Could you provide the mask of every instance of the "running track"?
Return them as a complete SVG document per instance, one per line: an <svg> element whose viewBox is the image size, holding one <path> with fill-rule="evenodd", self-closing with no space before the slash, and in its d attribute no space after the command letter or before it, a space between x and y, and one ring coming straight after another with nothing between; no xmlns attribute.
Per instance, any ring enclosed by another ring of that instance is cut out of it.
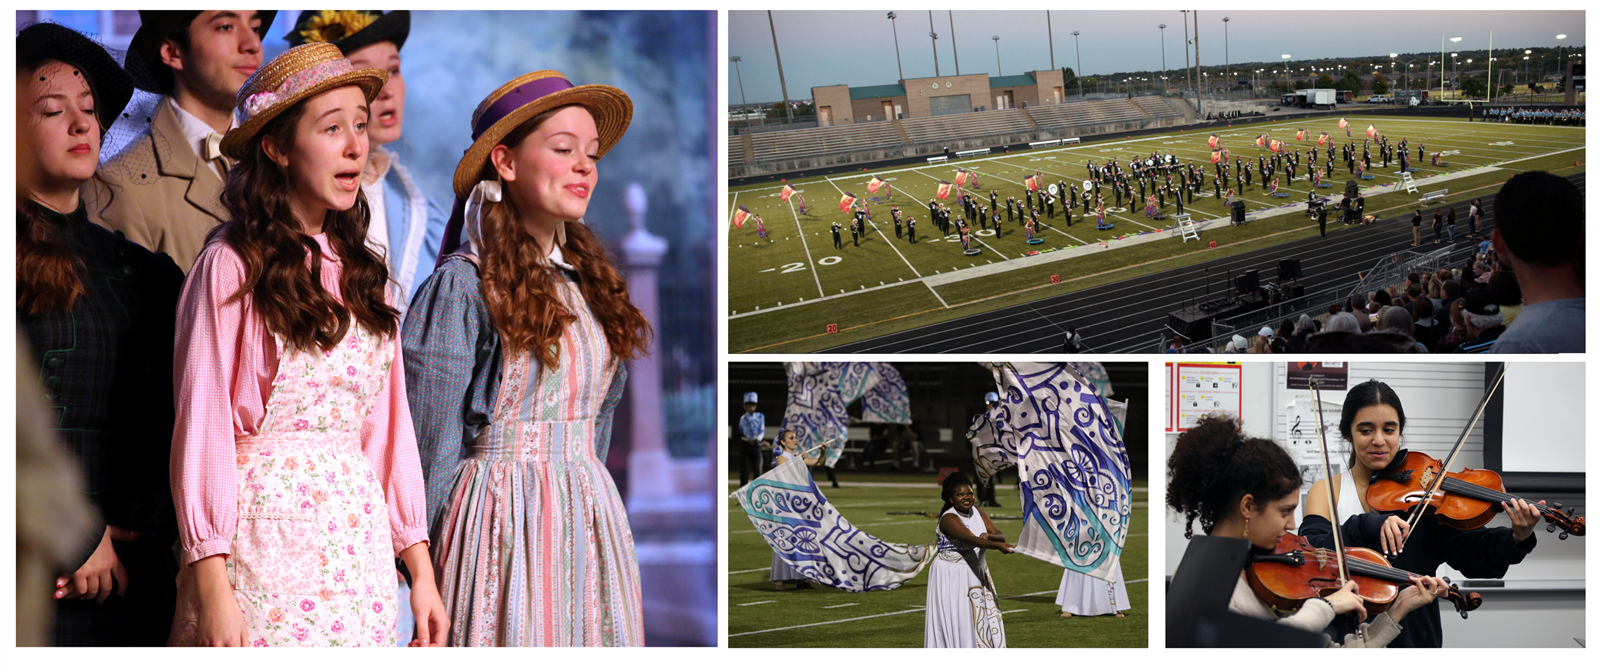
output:
<svg viewBox="0 0 1600 666"><path fill-rule="evenodd" d="M1060 353L1062 336L1067 326L1076 326L1085 346L1095 353L1159 353L1159 336L1169 313L1183 308L1198 294L1204 296L1208 269L1213 295L1231 288L1223 283L1230 270L1235 277L1249 269L1259 270L1264 282L1276 280L1278 260L1299 258L1307 294L1356 279L1356 272L1369 270L1382 257L1411 248L1410 212L1398 216L1380 219L1369 227L1343 231L1326 238L1315 236L1244 253L959 318L824 350L833 353ZM1463 238L1471 198L1451 204L1457 209L1457 241L1449 259L1455 266L1475 248ZM1495 218L1493 190L1484 190L1474 197L1484 199L1483 232L1493 228ZM1422 252L1435 250L1430 229L1433 208L1424 207ZM1567 177L1586 194L1584 173Z"/></svg>

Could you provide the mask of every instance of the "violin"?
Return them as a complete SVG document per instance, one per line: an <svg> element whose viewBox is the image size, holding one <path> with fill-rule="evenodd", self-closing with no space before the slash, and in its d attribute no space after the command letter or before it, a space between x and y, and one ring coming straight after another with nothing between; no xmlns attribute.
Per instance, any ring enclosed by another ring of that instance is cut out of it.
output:
<svg viewBox="0 0 1600 666"><path fill-rule="evenodd" d="M1521 498L1507 494L1501 476L1492 470L1465 469L1460 472L1443 472L1443 479L1439 479L1443 466L1441 462L1423 453L1402 450L1389 467L1372 475L1366 495L1367 505L1375 512L1408 512L1421 504L1425 511L1433 511L1441 524L1463 530L1483 527L1502 509L1501 502L1510 504ZM1559 538L1566 539L1569 535L1584 536L1586 529L1585 519L1564 513L1560 502L1549 505L1527 502L1545 517L1548 532L1561 531ZM1439 485L1428 502L1423 501L1437 480Z"/></svg>
<svg viewBox="0 0 1600 666"><path fill-rule="evenodd" d="M1305 601L1336 592L1342 587L1334 551L1312 547L1304 537L1293 534L1283 534L1270 553L1256 549L1246 575L1247 581L1256 596L1276 609L1289 610L1298 609ZM1384 612L1397 599L1399 588L1411 585L1412 572L1391 567L1379 552L1364 548L1350 547L1344 549L1344 563L1351 581L1356 583L1355 593L1363 602L1369 614ZM1463 593L1452 582L1444 596L1450 600L1463 618L1482 605L1481 594Z"/></svg>

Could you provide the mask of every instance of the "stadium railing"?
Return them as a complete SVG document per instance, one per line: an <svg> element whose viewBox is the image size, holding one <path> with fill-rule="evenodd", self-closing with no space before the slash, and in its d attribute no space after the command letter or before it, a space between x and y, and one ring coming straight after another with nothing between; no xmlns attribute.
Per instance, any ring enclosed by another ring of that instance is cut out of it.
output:
<svg viewBox="0 0 1600 666"><path fill-rule="evenodd" d="M1409 273L1429 274L1441 268L1472 261L1476 246L1463 243L1461 247L1443 248L1426 253L1409 250L1398 252L1377 261L1371 272L1361 274L1361 278L1307 293L1302 297L1285 300L1258 310L1228 318L1213 318L1211 325L1213 334L1210 338L1185 342L1185 347L1192 353L1205 353L1209 350L1220 350L1237 334L1249 339L1265 324L1276 330L1284 319L1296 320L1302 315L1308 315L1315 319L1325 314L1329 304L1346 302L1353 295L1370 293L1381 288L1403 283ZM1164 352L1172 340L1173 332L1164 326L1158 335L1155 351ZM1109 350L1113 352L1137 352L1137 348Z"/></svg>

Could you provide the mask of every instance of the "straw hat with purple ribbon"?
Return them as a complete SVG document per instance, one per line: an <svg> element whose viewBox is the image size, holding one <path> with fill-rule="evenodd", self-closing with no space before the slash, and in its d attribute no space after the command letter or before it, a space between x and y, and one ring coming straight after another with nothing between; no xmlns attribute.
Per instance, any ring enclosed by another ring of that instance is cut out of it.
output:
<svg viewBox="0 0 1600 666"><path fill-rule="evenodd" d="M376 68L357 69L350 64L338 47L328 43L308 43L288 50L262 67L243 86L236 99L237 126L229 131L221 141L220 148L224 155L237 161L244 158L249 141L274 118L297 103L322 92L349 85L360 86L368 103L375 99L387 81L388 73Z"/></svg>
<svg viewBox="0 0 1600 666"><path fill-rule="evenodd" d="M457 196L466 199L476 184L491 151L505 136L529 119L550 109L573 104L584 106L594 117L600 138L599 156L604 156L621 138L630 124L633 110L630 98L618 88L602 85L573 85L560 71L542 70L522 75L501 86L482 101L472 116L473 143L466 151L454 175L453 188Z"/></svg>

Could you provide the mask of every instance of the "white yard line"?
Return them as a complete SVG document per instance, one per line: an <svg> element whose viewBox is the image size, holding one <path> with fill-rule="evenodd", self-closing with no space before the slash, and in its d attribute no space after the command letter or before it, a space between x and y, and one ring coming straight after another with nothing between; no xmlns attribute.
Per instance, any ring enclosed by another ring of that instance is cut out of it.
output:
<svg viewBox="0 0 1600 666"><path fill-rule="evenodd" d="M798 219L798 215L795 211L793 203L789 202L790 209L796 223L800 238L807 257L807 264L813 274L814 280L819 293L819 298L827 298L820 284L820 278L817 273L816 269L816 265L809 250L809 246L805 236L804 229Z"/></svg>
<svg viewBox="0 0 1600 666"><path fill-rule="evenodd" d="M913 272L916 277L921 278L922 276L915 268L894 245L883 235L883 231L873 222L869 218L868 221L884 240L884 241L902 260ZM829 177L828 183L833 186L843 195L846 193L840 188Z"/></svg>

